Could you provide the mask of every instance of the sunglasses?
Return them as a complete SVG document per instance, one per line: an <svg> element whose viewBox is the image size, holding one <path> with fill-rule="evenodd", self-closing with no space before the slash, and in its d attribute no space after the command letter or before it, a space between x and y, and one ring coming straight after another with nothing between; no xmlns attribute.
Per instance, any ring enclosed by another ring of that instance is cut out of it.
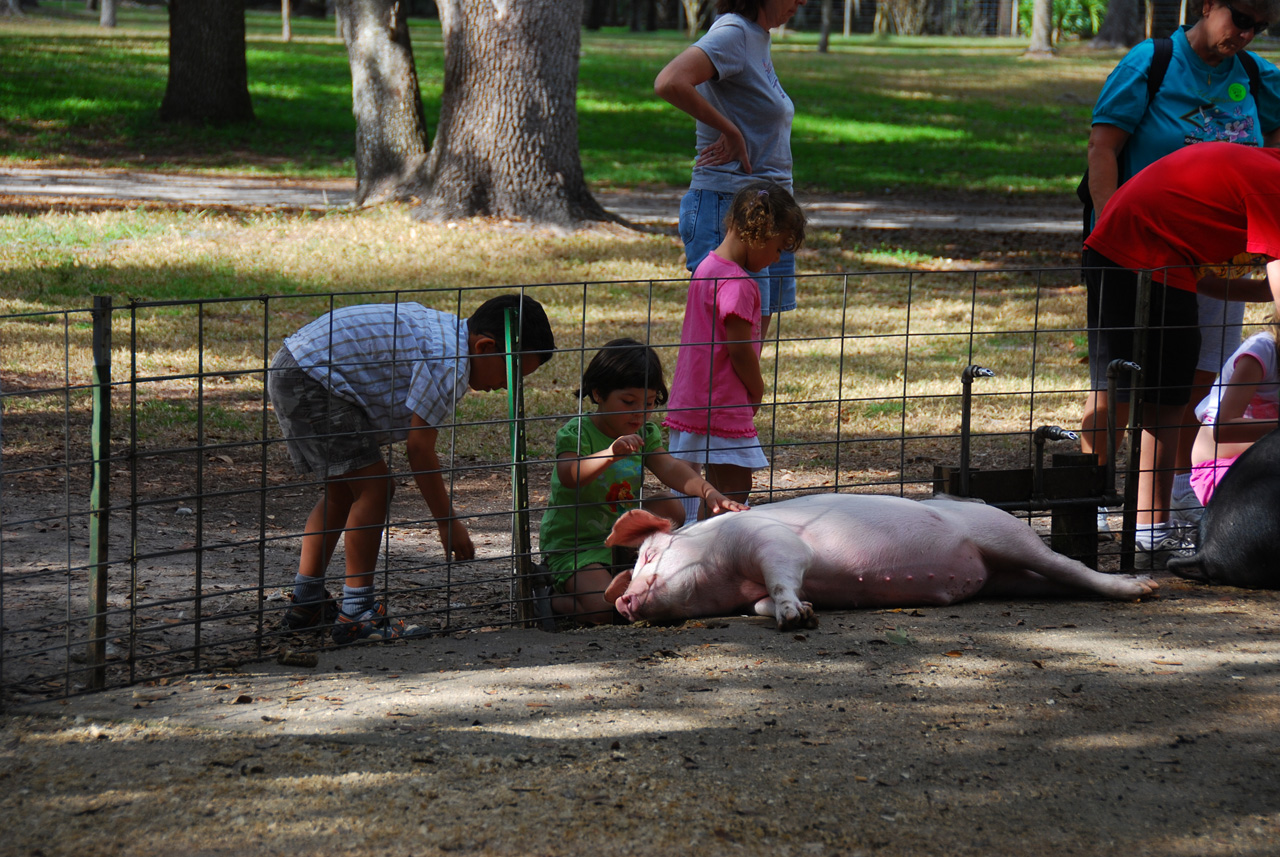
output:
<svg viewBox="0 0 1280 857"><path fill-rule="evenodd" d="M1255 36L1265 32L1270 25L1269 22L1258 20L1244 13L1239 11L1229 2L1223 3L1230 12L1233 24L1236 29L1242 32L1252 32Z"/></svg>

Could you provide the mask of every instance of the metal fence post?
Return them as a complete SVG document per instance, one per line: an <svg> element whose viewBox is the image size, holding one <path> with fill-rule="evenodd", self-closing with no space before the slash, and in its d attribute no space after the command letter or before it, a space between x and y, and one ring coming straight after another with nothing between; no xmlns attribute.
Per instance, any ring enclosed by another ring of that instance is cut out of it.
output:
<svg viewBox="0 0 1280 857"><path fill-rule="evenodd" d="M532 623L535 618L533 599L531 543L524 417L522 358L519 352L520 310L513 307L506 312L506 345L513 509L512 523L513 595L517 610L517 619L522 623Z"/></svg>
<svg viewBox="0 0 1280 857"><path fill-rule="evenodd" d="M1132 352L1140 368L1131 374L1133 387L1130 399L1129 422L1129 458L1126 473L1120 564L1121 571L1133 571L1135 558L1139 475L1141 468L1141 442L1144 423L1142 414L1148 377L1144 368L1150 364L1147 353L1152 288L1150 271L1140 271L1137 275L1137 287Z"/></svg>
<svg viewBox="0 0 1280 857"><path fill-rule="evenodd" d="M87 654L90 687L97 689L105 686L107 587L108 577L110 488L112 302L111 296L95 296L92 313L93 325L92 346L94 366L92 383L93 407L91 434L92 479L90 498L89 531L89 620Z"/></svg>

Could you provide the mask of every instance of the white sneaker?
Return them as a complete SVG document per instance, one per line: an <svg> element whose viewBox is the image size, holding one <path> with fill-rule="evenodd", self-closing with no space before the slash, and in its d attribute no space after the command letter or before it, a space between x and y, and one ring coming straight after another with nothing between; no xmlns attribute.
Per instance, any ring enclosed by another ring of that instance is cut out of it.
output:
<svg viewBox="0 0 1280 857"><path fill-rule="evenodd" d="M1155 570L1164 569L1172 556L1190 556L1196 552L1195 542L1185 537L1175 530L1162 537L1158 542L1148 547L1139 542L1135 545L1134 568L1138 570Z"/></svg>

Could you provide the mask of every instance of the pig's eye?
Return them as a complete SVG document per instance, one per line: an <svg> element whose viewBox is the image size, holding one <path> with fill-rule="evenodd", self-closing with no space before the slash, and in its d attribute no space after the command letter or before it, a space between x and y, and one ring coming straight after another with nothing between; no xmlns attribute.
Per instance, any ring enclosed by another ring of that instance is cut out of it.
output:
<svg viewBox="0 0 1280 857"><path fill-rule="evenodd" d="M653 562L656 557L657 553L653 548L649 548L644 551L643 558L643 562L646 564Z"/></svg>

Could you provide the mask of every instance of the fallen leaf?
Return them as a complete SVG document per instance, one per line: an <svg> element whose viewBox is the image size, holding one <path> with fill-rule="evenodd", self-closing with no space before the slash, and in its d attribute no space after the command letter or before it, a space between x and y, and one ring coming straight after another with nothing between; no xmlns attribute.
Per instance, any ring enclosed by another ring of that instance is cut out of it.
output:
<svg viewBox="0 0 1280 857"><path fill-rule="evenodd" d="M895 645L903 646L912 645L916 642L907 631L896 628L886 633L886 640Z"/></svg>

